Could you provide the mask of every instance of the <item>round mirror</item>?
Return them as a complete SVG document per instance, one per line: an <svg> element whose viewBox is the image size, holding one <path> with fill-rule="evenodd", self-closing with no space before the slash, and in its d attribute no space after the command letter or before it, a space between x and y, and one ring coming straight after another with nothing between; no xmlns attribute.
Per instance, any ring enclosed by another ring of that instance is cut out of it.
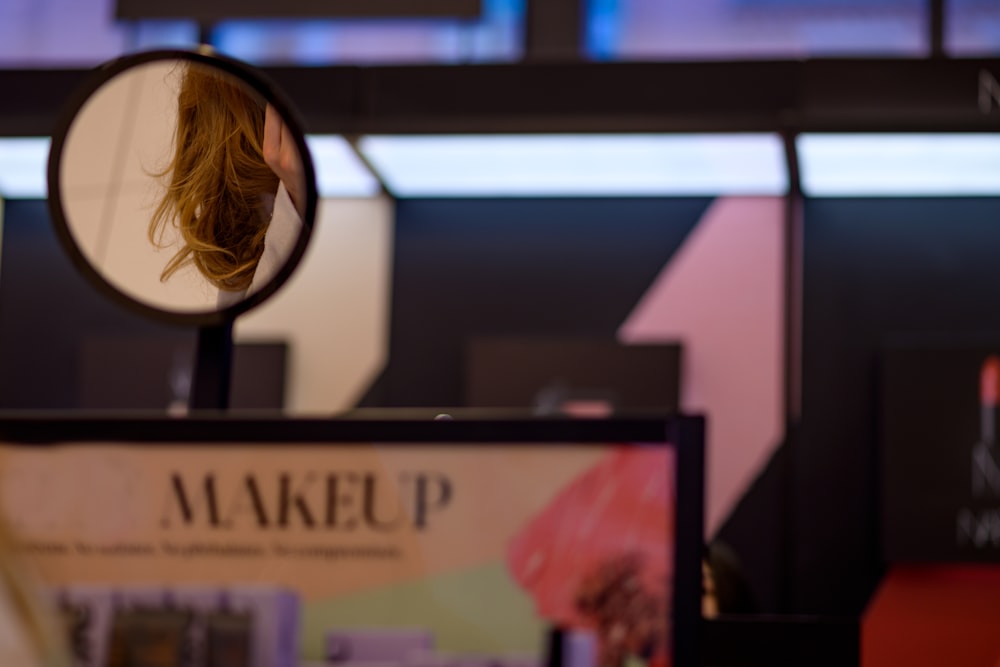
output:
<svg viewBox="0 0 1000 667"><path fill-rule="evenodd" d="M317 199L314 171L298 117L280 91L253 67L205 51L154 51L127 56L101 66L76 95L53 138L48 167L49 203L59 238L76 265L92 283L118 301L158 320L181 324L210 325L224 323L269 297L288 279L305 250L314 222Z"/></svg>

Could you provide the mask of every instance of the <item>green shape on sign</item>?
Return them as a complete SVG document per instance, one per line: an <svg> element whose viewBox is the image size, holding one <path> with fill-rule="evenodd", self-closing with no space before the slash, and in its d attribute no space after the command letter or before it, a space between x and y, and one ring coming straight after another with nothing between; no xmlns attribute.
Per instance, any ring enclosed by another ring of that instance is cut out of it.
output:
<svg viewBox="0 0 1000 667"><path fill-rule="evenodd" d="M536 616L533 602L510 577L503 562L481 567L449 573L422 580L306 604L304 608L302 635L303 658L307 660L323 660L323 637L330 628L423 628L431 631L437 652L500 655L507 654L542 654L547 624Z"/></svg>

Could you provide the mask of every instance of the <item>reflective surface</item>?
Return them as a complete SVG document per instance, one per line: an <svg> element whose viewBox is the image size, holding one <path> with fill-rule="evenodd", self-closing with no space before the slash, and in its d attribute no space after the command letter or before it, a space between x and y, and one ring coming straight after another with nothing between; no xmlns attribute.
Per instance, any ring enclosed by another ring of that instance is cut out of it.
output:
<svg viewBox="0 0 1000 667"><path fill-rule="evenodd" d="M222 66L205 57L190 58L176 55L127 64L94 89L69 123L63 142L54 145L50 175L50 193L57 198L57 222L72 253L114 292L152 311L180 317L241 310L254 295L267 296L287 275L303 251L316 201L313 172L300 131L263 84L231 65Z"/></svg>

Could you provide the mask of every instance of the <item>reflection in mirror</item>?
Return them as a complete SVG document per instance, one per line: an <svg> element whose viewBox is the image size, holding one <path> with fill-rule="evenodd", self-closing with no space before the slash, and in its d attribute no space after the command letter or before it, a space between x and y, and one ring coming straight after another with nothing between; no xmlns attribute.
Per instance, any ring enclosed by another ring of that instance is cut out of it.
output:
<svg viewBox="0 0 1000 667"><path fill-rule="evenodd" d="M303 161L288 123L260 93L229 72L198 62L176 59L146 62L118 73L93 93L71 123L64 142L59 171L59 189L66 225L82 255L107 283L129 297L153 308L179 313L208 312L234 305L267 285L293 254L302 234L307 191Z"/></svg>

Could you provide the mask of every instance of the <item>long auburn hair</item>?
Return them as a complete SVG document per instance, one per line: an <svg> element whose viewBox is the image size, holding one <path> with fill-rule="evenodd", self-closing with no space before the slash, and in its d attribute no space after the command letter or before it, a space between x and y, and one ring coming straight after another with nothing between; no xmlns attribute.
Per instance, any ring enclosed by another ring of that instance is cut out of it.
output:
<svg viewBox="0 0 1000 667"><path fill-rule="evenodd" d="M182 71L173 157L165 169L156 175L168 178L166 193L155 209L148 230L149 240L158 247L167 247L163 235L172 224L180 233L181 248L168 262L160 277L164 282L185 265L193 263L200 273L220 290L239 291L249 287L264 247L264 237L269 221L261 200L262 195L277 192L278 178L265 162L262 149L266 103L262 98L229 75L189 62Z"/></svg>

